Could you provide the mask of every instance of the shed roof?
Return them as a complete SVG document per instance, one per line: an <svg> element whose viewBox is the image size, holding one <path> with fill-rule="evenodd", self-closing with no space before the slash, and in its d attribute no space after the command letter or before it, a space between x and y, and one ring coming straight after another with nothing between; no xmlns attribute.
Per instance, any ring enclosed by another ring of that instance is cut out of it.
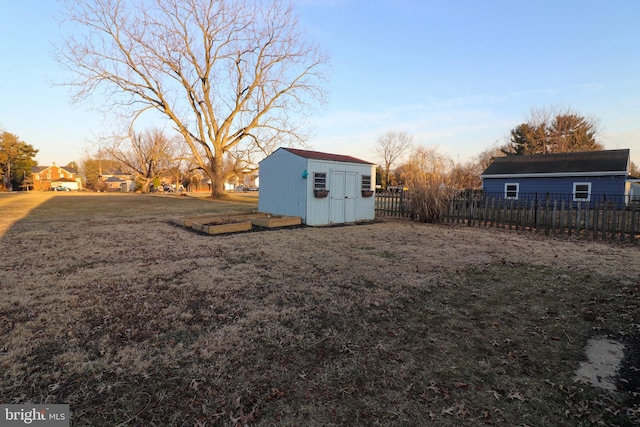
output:
<svg viewBox="0 0 640 427"><path fill-rule="evenodd" d="M492 164L481 174L483 178L498 176L514 175L563 174L576 174L580 175L591 174L613 174L618 175L622 174L627 175L630 149L621 149L619 150L610 150L564 153L552 154L524 155L514 155L496 158Z"/></svg>
<svg viewBox="0 0 640 427"><path fill-rule="evenodd" d="M371 165L373 163L347 155L343 155L327 153L315 151L306 150L290 148L283 148L283 149L301 157L309 159L330 161L350 163L355 163Z"/></svg>

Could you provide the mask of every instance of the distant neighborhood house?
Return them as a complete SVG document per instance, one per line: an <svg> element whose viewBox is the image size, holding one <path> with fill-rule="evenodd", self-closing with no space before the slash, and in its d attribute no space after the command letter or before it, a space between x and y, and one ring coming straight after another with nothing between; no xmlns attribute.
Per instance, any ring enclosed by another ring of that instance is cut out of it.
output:
<svg viewBox="0 0 640 427"><path fill-rule="evenodd" d="M618 203L628 203L640 194L639 179L629 176L630 149L620 149L610 150L534 155L514 155L497 158L481 175L483 192L487 193L500 194L506 199L520 200L523 196L529 198L533 195L551 195L571 201L592 202L606 200L614 200Z"/></svg>
<svg viewBox="0 0 640 427"><path fill-rule="evenodd" d="M58 166L54 164L50 166L38 166L32 167L31 171L34 190L47 191L53 189L62 187L71 191L78 191L82 189L81 179L77 175L77 170L72 168Z"/></svg>
<svg viewBox="0 0 640 427"><path fill-rule="evenodd" d="M104 187L103 190L108 191L130 192L135 191L136 185L134 176L119 169L109 169L105 170L100 170L98 177L100 185Z"/></svg>

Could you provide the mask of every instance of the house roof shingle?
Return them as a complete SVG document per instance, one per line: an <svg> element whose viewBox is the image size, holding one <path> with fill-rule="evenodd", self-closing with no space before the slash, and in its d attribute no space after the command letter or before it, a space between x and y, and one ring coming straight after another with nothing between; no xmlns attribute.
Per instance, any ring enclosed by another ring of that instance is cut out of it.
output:
<svg viewBox="0 0 640 427"><path fill-rule="evenodd" d="M492 164L482 173L481 177L507 175L567 174L609 173L617 175L626 174L629 160L630 149L621 149L619 150L610 150L564 153L552 154L524 155L514 155L496 158Z"/></svg>
<svg viewBox="0 0 640 427"><path fill-rule="evenodd" d="M112 168L108 168L110 169L103 169L99 176L129 176L132 174L124 172L120 169Z"/></svg>
<svg viewBox="0 0 640 427"><path fill-rule="evenodd" d="M124 182L126 181L118 177L114 176L110 176L109 178L103 181L104 182Z"/></svg>
<svg viewBox="0 0 640 427"><path fill-rule="evenodd" d="M367 164L369 165L373 163L347 155L342 155L336 154L326 153L315 151L306 150L290 148L283 148L283 149L301 157L309 159L351 163Z"/></svg>
<svg viewBox="0 0 640 427"><path fill-rule="evenodd" d="M63 167L65 166L60 166L53 164L55 165L45 166L34 166L31 168L31 172L34 173L40 173L47 169L54 167L64 170L69 173L76 174L77 174L77 170L73 168Z"/></svg>

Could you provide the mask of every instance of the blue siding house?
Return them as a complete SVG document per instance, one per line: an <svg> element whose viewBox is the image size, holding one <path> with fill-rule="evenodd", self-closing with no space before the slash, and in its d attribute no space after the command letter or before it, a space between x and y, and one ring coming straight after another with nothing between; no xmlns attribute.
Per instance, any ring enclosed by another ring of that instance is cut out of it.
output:
<svg viewBox="0 0 640 427"><path fill-rule="evenodd" d="M483 191L495 197L517 200L536 198L548 198L576 202L588 202L593 203L605 200L614 201L622 206L627 202L629 186L627 185L630 153L628 149L581 152L531 155L514 155L497 158L481 175Z"/></svg>

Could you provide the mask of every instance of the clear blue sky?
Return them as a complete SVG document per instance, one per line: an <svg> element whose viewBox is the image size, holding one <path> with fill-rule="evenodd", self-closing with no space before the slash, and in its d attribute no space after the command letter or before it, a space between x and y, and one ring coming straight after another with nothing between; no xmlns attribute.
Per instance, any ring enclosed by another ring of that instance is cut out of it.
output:
<svg viewBox="0 0 640 427"><path fill-rule="evenodd" d="M633 162L640 165L640 0L543 0L529 1L509 0L297 0L297 8L302 23L312 37L329 52L332 58L328 104L312 117L314 137L308 142L313 149L350 155L377 162L372 147L379 136L393 129L411 134L416 144L435 146L455 160L464 161L492 145L505 142L510 129L523 121L533 108L557 106L569 107L584 115L598 117L604 131L602 141L607 149L630 148ZM52 44L57 43L61 31L53 18L60 6L53 0L0 1L0 127L39 149L37 159L40 165L61 164L82 160L84 147L108 129L101 114L91 110L91 104L70 105L67 89L49 83L69 78L52 59Z"/></svg>

